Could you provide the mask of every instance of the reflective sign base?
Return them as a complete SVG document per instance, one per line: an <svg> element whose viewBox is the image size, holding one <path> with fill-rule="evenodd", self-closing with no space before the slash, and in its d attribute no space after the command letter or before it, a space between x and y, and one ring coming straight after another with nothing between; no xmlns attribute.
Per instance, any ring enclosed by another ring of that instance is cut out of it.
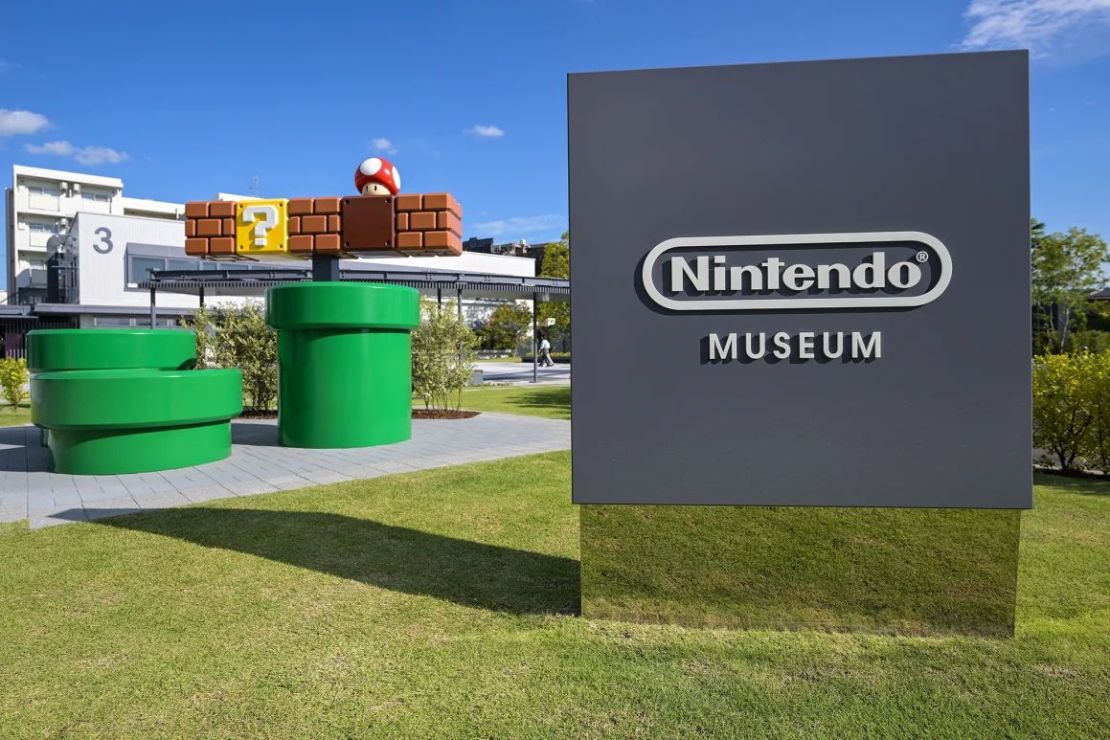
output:
<svg viewBox="0 0 1110 740"><path fill-rule="evenodd" d="M902 634L960 634L1012 636L1014 631L1020 510L581 505L581 544L582 614L585 618L759 629L861 631Z"/></svg>

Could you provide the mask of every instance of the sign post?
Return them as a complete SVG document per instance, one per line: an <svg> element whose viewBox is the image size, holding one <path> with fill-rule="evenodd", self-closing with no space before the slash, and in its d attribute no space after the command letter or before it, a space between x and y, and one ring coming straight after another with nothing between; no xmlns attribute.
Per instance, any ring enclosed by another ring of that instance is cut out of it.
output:
<svg viewBox="0 0 1110 740"><path fill-rule="evenodd" d="M575 336L573 499L582 506L583 613L736 624L826 625L911 631L1012 631L1018 511L1031 506L1028 110L1027 56L1023 51L570 75L569 83L570 217L574 236ZM734 555L751 547L750 537L765 537L763 554L838 557L841 567L813 572L804 584L797 562L754 575ZM911 575L922 590L878 611L872 597L902 589ZM756 594L808 592L800 604L769 599L761 613L750 610ZM958 569L944 570L898 548L899 539ZM667 583L716 583L719 593L668 590ZM814 537L846 538L850 545L826 552ZM636 538L651 539L650 552L639 553ZM971 529L992 534L982 540L962 536ZM966 586L979 596L953 595Z"/></svg>

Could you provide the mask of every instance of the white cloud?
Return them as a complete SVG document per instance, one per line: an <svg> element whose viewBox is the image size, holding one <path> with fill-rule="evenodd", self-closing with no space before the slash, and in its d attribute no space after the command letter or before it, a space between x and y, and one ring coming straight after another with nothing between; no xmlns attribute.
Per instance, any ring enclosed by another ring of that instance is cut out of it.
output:
<svg viewBox="0 0 1110 740"><path fill-rule="evenodd" d="M1110 52L1110 0L972 0L964 15L972 24L961 45L966 49L978 49L1023 47L1030 49L1032 55L1037 57L1082 56L1096 56Z"/></svg>
<svg viewBox="0 0 1110 740"><path fill-rule="evenodd" d="M9 136L33 134L50 125L48 119L40 114L25 110L16 110L0 109L0 138Z"/></svg>
<svg viewBox="0 0 1110 740"><path fill-rule="evenodd" d="M41 145L26 144L26 150L32 154L43 154L70 157L83 165L116 164L129 160L129 154L106 147L90 146L78 147L65 140L45 142Z"/></svg>
<svg viewBox="0 0 1110 740"><path fill-rule="evenodd" d="M552 214L531 216L520 216L477 223L467 229L482 235L498 238L505 236L515 237L535 232L559 230L565 226L565 218Z"/></svg>
<svg viewBox="0 0 1110 740"><path fill-rule="evenodd" d="M375 151L392 155L397 153L398 149L388 138L380 137L372 140L371 144Z"/></svg>
<svg viewBox="0 0 1110 740"><path fill-rule="evenodd" d="M504 130L495 125L488 125L477 124L465 130L466 133L483 138L502 138L505 134Z"/></svg>

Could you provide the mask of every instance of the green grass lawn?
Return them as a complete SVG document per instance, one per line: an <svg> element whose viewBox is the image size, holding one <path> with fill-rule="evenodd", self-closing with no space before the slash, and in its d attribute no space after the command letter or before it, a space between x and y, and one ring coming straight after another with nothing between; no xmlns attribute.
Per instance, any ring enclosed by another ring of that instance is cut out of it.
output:
<svg viewBox="0 0 1110 740"><path fill-rule="evenodd" d="M29 406L23 405L14 408L7 404L5 404L0 407L0 427L15 426L30 424L30 410Z"/></svg>
<svg viewBox="0 0 1110 740"><path fill-rule="evenodd" d="M1110 708L1110 485L1041 477L1034 510L1023 518L1016 636L1012 639L891 637L868 634L716 630L586 620L578 617L578 512L569 503L569 453L558 453L245 498L35 531L9 526L0 531L0 732L4 736L538 737L666 736L919 737L1106 736Z"/></svg>
<svg viewBox="0 0 1110 740"><path fill-rule="evenodd" d="M538 385L533 386L477 387L464 390L462 400L462 408L473 410L530 415L559 419L570 419L570 385Z"/></svg>

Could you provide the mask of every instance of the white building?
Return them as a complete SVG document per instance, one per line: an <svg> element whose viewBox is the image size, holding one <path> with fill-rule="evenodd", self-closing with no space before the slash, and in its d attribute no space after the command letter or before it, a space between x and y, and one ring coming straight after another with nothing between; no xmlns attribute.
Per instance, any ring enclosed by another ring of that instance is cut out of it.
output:
<svg viewBox="0 0 1110 740"><path fill-rule="evenodd" d="M36 303L36 312L43 315L70 316L80 328L149 326L150 292L140 287L152 271L217 269L256 270L311 267L306 259L269 262L207 262L184 254L184 222L159 218L81 212L72 218L64 240L59 238L49 252L59 254L51 263L57 274L54 291L43 290L45 299ZM417 257L391 256L342 261L344 269L462 272L520 278L535 277L535 261L530 258L464 252L456 257ZM157 295L157 312L162 324L171 325L201 305L198 296L160 291ZM468 322L482 319L503 300L467 296L463 302L463 311ZM209 297L208 304L241 304L245 298L224 295Z"/></svg>
<svg viewBox="0 0 1110 740"><path fill-rule="evenodd" d="M150 325L150 292L138 286L155 270L310 268L309 261L285 261L269 263L233 262L203 262L184 253L184 204L124 197L122 179L15 165L11 187L6 189L8 290L6 302L0 300L0 334L3 338L3 354L20 356L27 329L68 326L85 328ZM537 264L532 257L466 252L457 257L410 257L388 254L381 257L344 260L344 269L464 273L515 278L534 278ZM199 296L160 290L157 295L158 325L171 326L200 306ZM484 319L498 305L513 298L473 292L462 300L462 312L468 323ZM248 298L209 294L208 303L241 303ZM250 197L219 192L217 200L241 200Z"/></svg>
<svg viewBox="0 0 1110 740"><path fill-rule="evenodd" d="M5 189L7 235L6 254L8 303L34 303L45 298L47 242L53 235L66 233L77 213L123 216L130 215L174 221L183 218L184 204L125 197L122 179L74 172L15 165L12 172L12 185Z"/></svg>

